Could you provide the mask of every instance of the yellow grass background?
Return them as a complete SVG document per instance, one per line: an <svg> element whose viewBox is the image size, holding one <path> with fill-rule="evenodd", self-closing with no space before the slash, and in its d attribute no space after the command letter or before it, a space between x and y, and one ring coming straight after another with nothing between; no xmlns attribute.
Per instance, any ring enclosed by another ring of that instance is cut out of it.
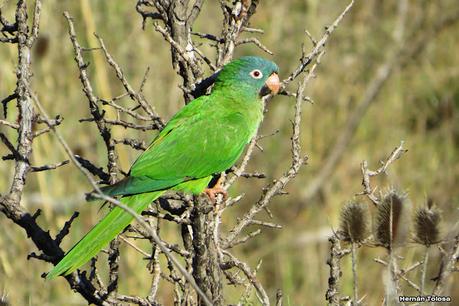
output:
<svg viewBox="0 0 459 306"><path fill-rule="evenodd" d="M308 84L306 93L315 103L304 105L302 144L309 157L308 165L287 189L289 194L275 199L271 205L275 221L284 226L282 230L264 229L262 234L245 245L236 247L238 257L255 267L259 259L263 260L258 276L273 299L277 289L283 289L286 305L324 305L329 267L325 264L328 254L327 234L338 226L340 207L361 190L360 162L366 159L373 170L402 139L409 152L389 169L388 175L373 182L384 188L395 186L407 192L414 207L423 206L431 198L443 212L442 234L457 228L459 196L459 124L459 28L457 23L425 41L425 49L392 75L363 118L345 154L317 197L305 202L303 195L307 186L320 171L326 158L377 69L394 47L393 29L398 25L398 1L357 1L357 2L330 39L315 79ZM181 82L171 67L169 46L148 24L145 31L141 27L142 20L135 10L135 1L44 1L39 41L32 55L33 78L32 86L50 115L63 115L64 121L58 128L76 153L103 166L106 162L104 146L93 124L79 123L78 119L89 116L87 102L82 92L63 13L66 9L74 17L78 38L84 47L97 47L93 33L98 33L135 88L139 87L147 66L152 69L145 87L145 97L167 119L183 105L182 94L178 86ZM266 56L277 62L284 78L298 63L303 42L307 51L312 47L303 30L308 30L317 40L348 3L335 0L299 0L279 1L262 1L250 25L265 30L265 35L255 34L275 55L269 57L252 44L236 48L236 56L252 54ZM86 305L85 300L70 290L64 280L45 281L39 276L50 269L50 264L25 259L35 249L22 230L0 214L0 295L5 294L12 305ZM39 222L55 234L75 209L82 212L62 244L69 249L102 215L97 205L85 203L82 194L91 188L83 176L71 164L57 170L30 174L22 203L30 210L43 209ZM289 139L294 100L281 95L272 100L262 128L263 135L279 129L279 133L260 142L265 152L256 151L248 169L265 172L270 179L279 176L289 165ZM382 248L362 248L358 254L360 291L368 305L379 305L384 295L383 268L372 259L386 256ZM123 245L120 291L134 295L146 295L150 284L142 256ZM410 32L423 13L429 16L417 26L424 32L444 15L457 11L457 1L416 1L409 1L404 39L410 44ZM109 99L124 92L101 52L85 53L90 66L90 76L98 96ZM230 192L232 196L245 191L245 199L226 214L223 227L228 229L256 200L265 181L241 178ZM0 98L8 96L15 88L16 46L1 44L0 49ZM34 142L32 164L39 165L59 162L67 157L52 135L42 135ZM219 35L221 13L217 1L208 1L193 30ZM423 248L410 242L400 253L404 258L401 267L422 259ZM13 170L11 161L0 161L0 192L7 192ZM343 260L342 295L352 295L350 257ZM126 171L138 153L119 145L120 167ZM156 132L133 132L117 127L115 133L121 137L140 137L148 142ZM165 240L180 242L179 231L174 225L165 225L162 234ZM171 286L163 284L158 300L166 305L171 305ZM3 1L2 13L11 21L14 16L14 1ZM434 251L427 275L432 278L438 270L438 252ZM241 291L228 288L225 293L228 302L236 303ZM449 289L459 302L459 278L457 272ZM18 113L10 102L8 120L14 121ZM15 140L15 132L1 125L0 130ZM214 54L211 47L201 46L206 54ZM413 271L409 276L418 282L420 274ZM6 148L0 145L0 155L7 154ZM258 304L252 294L251 302Z"/></svg>

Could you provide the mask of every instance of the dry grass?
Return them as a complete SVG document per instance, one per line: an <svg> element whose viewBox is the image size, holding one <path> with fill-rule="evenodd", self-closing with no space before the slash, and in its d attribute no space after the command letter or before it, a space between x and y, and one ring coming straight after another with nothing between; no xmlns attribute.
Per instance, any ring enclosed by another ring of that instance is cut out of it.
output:
<svg viewBox="0 0 459 306"><path fill-rule="evenodd" d="M284 230L264 230L263 234L236 251L254 267L260 257L263 263L258 274L273 298L278 287L283 289L286 305L323 305L329 268L325 265L328 249L325 231L338 225L340 208L360 190L360 162L365 159L374 165L403 138L409 151L403 159L392 166L387 176L379 181L382 186L395 185L405 189L415 206L421 206L431 198L444 213L442 224L445 230L457 228L459 197L459 89L458 26L449 28L426 43L425 51L409 61L405 67L394 73L364 117L343 158L317 197L305 203L301 196L303 190L319 171L332 145L366 87L374 70L386 57L397 20L397 1L359 1L332 38L315 80L306 91L315 103L304 107L304 123L303 145L309 154L309 164L289 189L289 195L280 197L272 207L276 221L284 226ZM166 119L183 104L178 79L170 66L169 48L151 27L142 32L141 20L130 1L45 1L42 14L41 37L42 48L35 49L33 85L46 109L52 114L60 114L66 119L59 128L75 152L104 165L103 147L94 136L94 126L78 122L79 118L87 116L86 102L82 94L62 12L68 9L77 21L79 35L86 46L96 46L92 32L97 31L132 83L139 86L147 66L151 66L151 76L145 88L145 96ZM22 231L0 214L0 295L4 292L13 305L85 305L84 300L71 292L63 281L46 282L39 276L51 266L34 260L26 261L27 254L34 250ZM260 38L275 54L273 58L284 72L292 70L300 54L299 43L308 41L304 34L305 28L318 38L326 25L343 9L340 1L271 1L263 1L252 21L252 25L266 30ZM98 207L84 202L83 193L91 189L82 176L72 167L64 167L54 171L30 174L23 205L44 209L42 221L57 230L75 209L82 213L63 245L68 248L100 218ZM261 132L266 135L277 129L281 132L262 141L264 152L257 152L249 167L265 172L270 178L286 167L279 160L289 153L287 134L290 130L290 101L280 95L272 101ZM359 251L359 282L361 295L367 294L366 302L370 305L377 305L384 296L381 275L382 267L371 260L385 253L383 248L365 249ZM137 271L145 273L145 264L134 250L124 247L121 252L129 253L122 262L120 291L139 295L146 294L149 285ZM122 92L111 71L96 53L87 53L93 79L99 96L113 97ZM407 17L409 26L414 24L423 9L429 16L422 27L427 28L446 12L454 12L457 2L445 0L441 2L410 2L411 8ZM1 45L0 97L8 95L15 86L15 46ZM39 165L64 160L64 154L50 135L43 135L34 144L33 163ZM252 204L257 194L250 191L262 186L260 181L241 179L230 193L246 192L247 196L221 226L230 227L237 217ZM195 31L217 33L220 14L216 4L210 4L203 12ZM0 191L4 191L9 182L12 162L0 162ZM351 296L352 285L350 260L345 259L342 292ZM126 171L136 155L119 145L121 167ZM422 249L412 246L402 251L406 261L422 255ZM177 228L164 226L162 234L166 240L178 240ZM263 54L253 46L240 46L236 55ZM455 301L459 300L459 279L457 275L449 291L456 292ZM10 1L4 5L4 15L11 18L14 4ZM162 291L159 299L167 305L171 304L167 291ZM437 255L433 252L430 260L432 267L436 267ZM14 122L16 114L11 106L8 119ZM229 302L236 302L229 289L226 293ZM142 136L147 141L154 136L144 132ZM117 133L125 136L125 129L118 128ZM8 129L1 126L2 132L11 133ZM436 269L426 271L432 277ZM7 151L0 145L0 155Z"/></svg>

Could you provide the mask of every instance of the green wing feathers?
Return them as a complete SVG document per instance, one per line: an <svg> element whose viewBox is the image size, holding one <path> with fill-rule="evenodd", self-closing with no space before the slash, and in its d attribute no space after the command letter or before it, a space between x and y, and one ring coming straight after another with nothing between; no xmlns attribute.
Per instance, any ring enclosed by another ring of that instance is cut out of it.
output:
<svg viewBox="0 0 459 306"><path fill-rule="evenodd" d="M134 217L126 212L121 208L115 207L78 242L53 269L47 274L46 278L51 279L60 275L68 275L87 262L106 246L131 223ZM138 213L141 213L151 202L159 197L165 191L157 191L155 192L145 193L122 198L120 201L131 208Z"/></svg>
<svg viewBox="0 0 459 306"><path fill-rule="evenodd" d="M239 157L246 144L253 135L261 118L261 108L253 118L247 117L247 113L239 110L228 111L225 106L217 102L224 98L218 94L214 94L212 103L208 102L209 96L204 96L190 103L174 116L152 143L147 150L142 153L132 166L128 177L111 186L102 187L100 191L109 196L122 196L121 202L140 213L156 198L169 189L198 194L204 190L211 178L212 174L224 171L233 165ZM119 207L115 208L75 245L46 277L50 279L62 274L68 275L87 262L93 257L132 222L133 217Z"/></svg>
<svg viewBox="0 0 459 306"><path fill-rule="evenodd" d="M113 185L101 187L100 189L105 195L113 197L116 196L127 196L141 193L164 190L168 189L184 181L184 179L168 179L164 180L152 179L146 176L142 176L136 177L130 176L123 179L117 183ZM89 201L98 200L98 198L88 194L87 200Z"/></svg>
<svg viewBox="0 0 459 306"><path fill-rule="evenodd" d="M268 77L279 70L274 63L255 57L246 57L228 64L221 70L211 94L200 97L192 101L175 114L146 150L138 158L132 166L128 177L111 186L102 187L100 191L109 196L122 196L121 201L139 214L153 201L167 190L172 190L198 194L205 189L213 174L220 173L231 167L241 155L245 146L255 134L263 116L263 105L260 96ZM48 279L71 273L87 262L127 227L134 217L116 206L75 245L47 276ZM254 69L262 70L264 79L252 77Z"/></svg>

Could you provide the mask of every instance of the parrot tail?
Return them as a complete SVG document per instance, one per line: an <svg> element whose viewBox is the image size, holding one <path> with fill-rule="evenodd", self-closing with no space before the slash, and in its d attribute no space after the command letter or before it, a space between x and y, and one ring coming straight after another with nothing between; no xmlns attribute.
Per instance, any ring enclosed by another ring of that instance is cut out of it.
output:
<svg viewBox="0 0 459 306"><path fill-rule="evenodd" d="M73 272L91 259L103 248L129 225L134 218L133 216L119 207L114 207L109 213L86 234L64 257L46 276L48 280L60 275L67 275ZM128 206L138 213L141 213L149 204L160 196L165 191L154 191L154 192L139 194L121 198L120 202Z"/></svg>

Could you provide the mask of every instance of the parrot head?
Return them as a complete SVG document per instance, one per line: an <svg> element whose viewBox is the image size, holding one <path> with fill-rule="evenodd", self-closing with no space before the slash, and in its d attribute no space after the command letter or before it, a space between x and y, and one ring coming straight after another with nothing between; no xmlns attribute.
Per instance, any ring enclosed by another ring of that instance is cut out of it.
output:
<svg viewBox="0 0 459 306"><path fill-rule="evenodd" d="M225 65L218 74L215 84L216 87L231 87L237 90L248 90L250 94L255 94L261 97L270 94L277 94L280 88L280 83L278 75L279 67L273 62L259 57L251 56L246 56L232 61Z"/></svg>

